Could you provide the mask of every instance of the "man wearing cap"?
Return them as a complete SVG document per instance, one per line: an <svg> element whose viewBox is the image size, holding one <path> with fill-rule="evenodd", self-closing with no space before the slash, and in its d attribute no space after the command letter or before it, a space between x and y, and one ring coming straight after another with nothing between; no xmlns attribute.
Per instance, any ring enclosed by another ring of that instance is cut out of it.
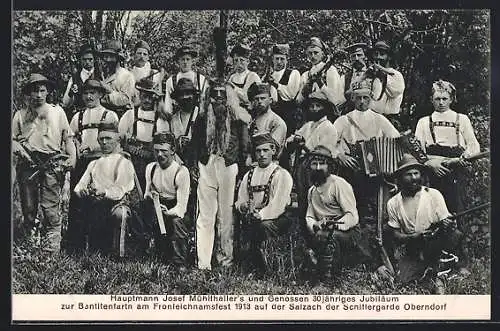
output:
<svg viewBox="0 0 500 331"><path fill-rule="evenodd" d="M64 111L60 106L55 106L46 102L47 95L55 87L55 83L42 75L36 73L30 75L28 81L23 87L23 92L28 98L28 107L17 111L14 115L12 124L13 154L23 156L17 163L17 174L20 192L21 206L24 220L23 229L28 234L35 224L39 204L43 212L42 231L43 249L53 253L59 252L61 237L61 219L59 215L59 206L62 196L61 191L64 183L66 170L74 167L76 160L75 146L72 138L73 134ZM56 158L65 153L68 155L66 161Z"/></svg>
<svg viewBox="0 0 500 331"><path fill-rule="evenodd" d="M261 133L269 132L278 145L277 155L280 156L286 138L287 126L284 120L271 109L271 104L272 100L270 94L270 84L257 82L251 85L248 89L248 99L251 103L250 112L252 119L249 126L249 134L252 136Z"/></svg>
<svg viewBox="0 0 500 331"><path fill-rule="evenodd" d="M121 117L127 110L132 109L135 103L136 90L135 85L136 82L133 74L122 66L125 60L125 56L123 52L122 45L118 40L109 40L100 52L100 55L103 61L103 85L109 93L105 95L101 101L104 107L114 111Z"/></svg>
<svg viewBox="0 0 500 331"><path fill-rule="evenodd" d="M197 90L197 103L202 103L205 98L207 87L208 87L206 77L200 73L193 70L194 59L198 58L198 51L191 46L185 45L178 49L175 54L174 59L177 63L180 71L167 79L166 83L165 92L164 107L163 112L168 118L174 114L177 110L177 106L172 96L176 86L182 78L186 78L192 81Z"/></svg>
<svg viewBox="0 0 500 331"><path fill-rule="evenodd" d="M99 79L99 74L96 74L95 61L95 52L89 44L82 44L77 55L79 60L79 66L70 78L67 85L62 101L62 106L71 116L76 111L85 107L82 97L82 87L87 79ZM73 111L69 111L70 108Z"/></svg>
<svg viewBox="0 0 500 331"><path fill-rule="evenodd" d="M229 82L236 92L239 99L239 106L237 116L247 123L249 123L251 119L248 109L250 106L250 102L248 96L248 89L252 84L261 82L260 78L258 74L248 69L251 48L246 45L238 44L231 49L230 56L232 59L234 71L229 78Z"/></svg>
<svg viewBox="0 0 500 331"><path fill-rule="evenodd" d="M374 111L380 114L389 115L396 115L400 113L400 107L402 102L405 84L403 76L399 71L391 67L391 62L392 54L391 47L384 41L378 41L369 51L368 56L371 63L365 73L366 77L373 79L373 100L370 107Z"/></svg>
<svg viewBox="0 0 500 331"><path fill-rule="evenodd" d="M345 100L343 94L340 76L337 70L328 59L328 46L320 39L316 37L312 37L307 45L306 52L307 57L312 66L309 70L303 73L301 77L300 91L297 97L297 102L301 103L307 98L309 94L320 89L324 91L327 96L329 102L336 106L342 104ZM331 114L331 116L336 116L336 114Z"/></svg>
<svg viewBox="0 0 500 331"><path fill-rule="evenodd" d="M444 196L451 211L455 212L463 210L466 193L466 167L468 163L464 158L480 152L480 146L477 140L468 115L457 113L450 108L451 104L456 101L456 90L452 83L440 80L432 84L432 101L435 111L430 115L419 119L416 127L415 136L420 142L430 159L426 164L432 167L431 186L439 190Z"/></svg>
<svg viewBox="0 0 500 331"><path fill-rule="evenodd" d="M293 184L292 178L288 171L282 168L272 160L277 156L277 145L270 133L264 133L252 137L252 143L258 164L245 174L238 191L238 199L235 204L235 209L240 213L242 225L248 227L248 232L242 234L250 236L251 248L260 272L266 271L267 265L262 249L262 244L267 240L285 233L290 227L292 223L291 217L285 210L290 203L290 195Z"/></svg>
<svg viewBox="0 0 500 331"><path fill-rule="evenodd" d="M136 88L139 92L140 105L128 110L121 118L119 124L119 131L122 141L124 150L130 153L142 190L145 188L145 180L144 176L146 165L154 161L154 152L152 144L153 136L156 132L170 131L170 127L168 121L160 117L156 105L164 95L159 90L159 86L155 84L151 78L144 78L136 84Z"/></svg>
<svg viewBox="0 0 500 331"><path fill-rule="evenodd" d="M366 52L368 45L365 43L356 43L346 47L345 50L349 55L349 58L351 62L351 68L345 75L341 76L341 80L343 83L343 90L346 101L342 106L341 109L342 114L346 114L354 109L354 105L351 99L351 94L353 86L358 82L365 79L365 73L367 69L367 59Z"/></svg>
<svg viewBox="0 0 500 331"><path fill-rule="evenodd" d="M129 222L131 215L128 196L134 187L134 170L132 162L125 156L121 152L118 128L118 122L101 122L98 129L98 139L102 153L101 157L90 162L85 172L74 189L75 194L82 199L82 218L87 229L89 250L99 251L105 254L113 252L116 248L120 232L120 228L124 222Z"/></svg>
<svg viewBox="0 0 500 331"><path fill-rule="evenodd" d="M333 160L330 150L324 146L318 144L310 153L311 180L313 184L308 190L307 199L307 210L305 221L311 245L307 252L313 264L317 264L320 280L328 283L341 270L343 261L342 257L357 249L357 244L360 238L359 218L354 193L350 184L343 178L332 174Z"/></svg>
<svg viewBox="0 0 500 331"><path fill-rule="evenodd" d="M145 174L146 178L146 186L144 197L149 202L147 210L147 221L149 221L152 232L155 238L156 247L160 256L164 256L168 249L171 248L173 263L183 269L185 268L188 251L188 231L185 218L187 208L190 189L190 178L188 169L175 161L175 138L172 133L165 132L155 134L153 139L156 161L147 165ZM152 201L156 193L159 197L159 200L165 228L166 232L166 236L162 236L155 213Z"/></svg>
<svg viewBox="0 0 500 331"><path fill-rule="evenodd" d="M404 154L403 158L398 165L398 169L393 174L397 181L400 192L387 201L387 210L389 218L388 224L392 231L395 244L402 244L406 247L405 256L422 263L424 268L416 270L422 273L425 266L433 267L433 277L438 273L437 265L443 250L460 254L460 260L467 257L464 253L464 247L463 234L457 230L455 221L449 218L451 215L448 210L444 198L438 190L423 186L423 174L428 168L419 162L410 154ZM400 273L404 275L402 281L405 282L420 278L421 274L408 274L400 262ZM443 283L438 279L434 279L437 283L436 291L441 294Z"/></svg>
<svg viewBox="0 0 500 331"><path fill-rule="evenodd" d="M210 102L205 112L199 115L192 129L197 134L193 136L193 146L198 156L199 179L197 193L199 212L196 223L196 238L199 269L211 270L212 249L217 242L216 259L219 265L223 267L230 267L233 263L233 233L234 221L233 210L236 180L239 167L243 166L248 154L249 141L247 124L236 117L232 103L237 98L233 89L221 80L211 81L208 93ZM217 240L215 240L215 230L217 226Z"/></svg>
<svg viewBox="0 0 500 331"><path fill-rule="evenodd" d="M115 112L106 109L100 104L100 100L107 91L98 80L89 79L82 85L82 97L85 108L74 115L70 123L70 127L75 135L75 143L77 151L77 160L75 168L71 173L70 188L71 193L87 168L88 164L101 156L101 149L98 140L98 127L101 121L111 121L118 122L118 117ZM74 249L79 250L84 250L84 235L81 220L78 219L79 200L72 194L69 207L67 238L62 238L72 247L67 247L70 251Z"/></svg>
<svg viewBox="0 0 500 331"><path fill-rule="evenodd" d="M308 164L308 151L312 151L316 146L321 145L327 147L332 155L336 153L337 132L333 125L327 117L332 111L333 106L328 100L324 91L319 90L310 94L305 103L306 107L305 117L306 123L286 140L286 148L289 154L294 153L297 164L294 164L294 172L298 198L299 208L299 215L304 219L307 206L306 201L307 191L312 184L309 179L310 168Z"/></svg>
<svg viewBox="0 0 500 331"><path fill-rule="evenodd" d="M298 93L300 85L300 74L298 70L288 68L289 44L277 44L272 47L272 68L267 75L263 77L262 82L271 84L271 97L273 101L272 107L274 112L280 116L285 122L287 126L287 136L288 136L295 131L296 125L295 117L296 107L295 98Z"/></svg>

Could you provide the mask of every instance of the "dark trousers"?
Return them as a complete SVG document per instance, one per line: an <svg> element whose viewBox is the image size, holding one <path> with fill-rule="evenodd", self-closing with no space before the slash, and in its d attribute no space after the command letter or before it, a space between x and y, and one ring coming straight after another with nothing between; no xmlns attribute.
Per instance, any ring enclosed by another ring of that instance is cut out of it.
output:
<svg viewBox="0 0 500 331"><path fill-rule="evenodd" d="M183 219L176 216L171 216L163 213L163 218L166 231L165 235L161 234L158 222L154 209L153 203L151 200L145 201L145 224L147 224L147 230L155 240L156 247L156 252L160 258L167 259L171 257L172 262L177 265L187 265L188 247L188 239L189 235L188 228L186 224L186 217ZM169 208L173 208L176 204L176 200L163 200L159 202Z"/></svg>
<svg viewBox="0 0 500 331"><path fill-rule="evenodd" d="M467 176L466 169L460 167L456 167L451 173L447 175L440 178L434 175L430 176L430 186L440 191L445 199L449 211L454 213L464 210L464 201L466 197L466 180Z"/></svg>
<svg viewBox="0 0 500 331"><path fill-rule="evenodd" d="M302 235L305 239L307 247L311 247L311 236L306 223L305 219L308 205L307 196L308 191L312 184L310 180L310 174L309 159L305 157L298 160L298 164L294 165L295 169L294 174L294 180L296 184L296 188L298 205L298 209L299 225Z"/></svg>
<svg viewBox="0 0 500 331"><path fill-rule="evenodd" d="M359 225L357 225L346 231L335 230L330 233L326 240L321 240L315 235L312 239L312 247L318 259L318 267L321 274L336 273L340 270L344 262L343 257L348 255L350 253L356 252L358 248L358 243L361 237L361 233Z"/></svg>

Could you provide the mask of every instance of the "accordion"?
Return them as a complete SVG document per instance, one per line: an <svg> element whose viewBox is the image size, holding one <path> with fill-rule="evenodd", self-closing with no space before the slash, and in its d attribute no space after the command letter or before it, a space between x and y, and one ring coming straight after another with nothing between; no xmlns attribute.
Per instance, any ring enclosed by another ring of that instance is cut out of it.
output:
<svg viewBox="0 0 500 331"><path fill-rule="evenodd" d="M398 163L403 157L406 149L404 142L405 136L395 138L383 137L374 137L369 140L357 142L354 146L354 153L356 156L362 170L367 176L372 177L383 175L390 175L397 169Z"/></svg>

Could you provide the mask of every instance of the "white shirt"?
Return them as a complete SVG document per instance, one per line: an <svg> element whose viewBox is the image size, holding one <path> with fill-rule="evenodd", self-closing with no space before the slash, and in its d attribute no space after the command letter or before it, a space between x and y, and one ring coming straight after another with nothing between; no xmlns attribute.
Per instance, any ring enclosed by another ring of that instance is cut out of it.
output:
<svg viewBox="0 0 500 331"><path fill-rule="evenodd" d="M187 207L190 189L190 177L188 169L184 166L182 166L173 160L169 167L163 170L157 162L149 163L146 167L145 175L146 177L146 186L144 196L144 198L151 197L151 191L155 191L159 193L160 197L168 200L172 200L176 199L177 202L175 206L169 210L169 214L176 215L180 218L184 217ZM151 174L153 167L156 164L154 175L151 182ZM178 170L177 177L175 175Z"/></svg>
<svg viewBox="0 0 500 331"><path fill-rule="evenodd" d="M250 124L250 132L249 130L250 137L254 135L268 132L279 144L280 151L283 148L286 137L287 126L284 120L270 109L269 108L266 112L256 117Z"/></svg>
<svg viewBox="0 0 500 331"><path fill-rule="evenodd" d="M346 180L341 177L332 174L327 177L327 181L318 187L314 186L310 187L308 191L308 206L306 214L306 218L307 228L313 233L313 225L319 225L324 222L324 217L331 217L345 224L339 224L338 228L343 231L346 231L358 224L359 220L358 212L356 206L356 201L352 187Z"/></svg>
<svg viewBox="0 0 500 331"><path fill-rule="evenodd" d="M132 162L119 153L111 153L100 157L99 159L91 161L88 166L84 174L76 186L74 192L78 193L87 188L92 182L97 191L104 191L107 199L118 201L122 199L126 193L132 191L134 188L134 168Z"/></svg>
<svg viewBox="0 0 500 331"><path fill-rule="evenodd" d="M343 115L336 119L333 125L338 134L337 145L336 150L338 154L342 152L346 153L349 152L349 146L345 143L353 144L360 140L368 140L374 137L382 137L382 136L394 138L400 136L398 131L386 117L369 109L363 112L355 109L347 114ZM361 131L349 121L348 116L361 128Z"/></svg>
<svg viewBox="0 0 500 331"><path fill-rule="evenodd" d="M435 126L434 130L436 141L433 141L429 126L429 115L419 119L416 127L415 136L420 142L423 149L430 145L437 144L445 146L456 146L457 144L465 148L464 156L468 156L474 154L479 153L480 149L480 145L476 138L471 122L467 115L463 114L459 114L459 141L457 142L456 127ZM451 109L444 112L438 112L436 111L431 114L433 122L449 122L456 123L457 113Z"/></svg>
<svg viewBox="0 0 500 331"><path fill-rule="evenodd" d="M129 138L133 133L134 119L134 109L130 109L124 114L120 120L118 129L121 137L125 137ZM151 142L153 135L153 130L154 126L153 123L144 122L138 119L137 124L137 134L136 138L141 141L146 142ZM168 122L160 117L158 117L156 124L156 132L165 132L170 131L170 126ZM155 111L144 111L139 106L138 113L138 118L147 120L154 121L155 115Z"/></svg>
<svg viewBox="0 0 500 331"><path fill-rule="evenodd" d="M402 230L400 231L405 234L420 233L424 231L430 227L432 223L436 223L450 215L443 197L441 193L437 190L432 188L423 187L417 194L420 196L415 221L411 221L405 211L403 204L403 198L401 192L390 198L387 204L387 210L389 218L388 225L393 228Z"/></svg>
<svg viewBox="0 0 500 331"><path fill-rule="evenodd" d="M96 106L98 107L84 109L82 123L83 126L90 124L99 124L104 112L107 111L106 117L104 120L108 122L110 121L114 121L118 122L118 118L117 114L113 111L108 110L101 105ZM80 152L88 148L90 152L100 151L100 146L97 140L98 134L98 127L85 129L81 133L81 139ZM73 117L70 123L70 127L75 134L80 133L78 124L79 120L80 112L77 112Z"/></svg>
<svg viewBox="0 0 500 331"><path fill-rule="evenodd" d="M290 204L291 201L290 196L293 184L292 178L288 171L282 168L280 168L275 174L271 183L269 195L269 203L264 208L262 204L264 196L264 192L254 192L253 196L254 198L255 207L263 220L267 220L276 219L285 212L286 206ZM262 185L267 185L267 184L272 173L278 166L276 163L272 163L265 168L255 167L253 173L251 181L251 186ZM248 185L247 184L249 172L247 172L242 179L238 192L238 199L235 204L236 209L241 211L241 206L245 204L249 201Z"/></svg>
<svg viewBox="0 0 500 331"><path fill-rule="evenodd" d="M174 90L174 76L177 82L182 78L186 78L190 80L194 83L197 78L197 73L191 70L184 73L183 72L179 72L175 75L170 76L167 80L165 86L165 93L164 104L165 110L168 114L172 114L173 112L175 101L171 98L171 94ZM208 88L208 83L204 75L200 74L199 81L195 86L197 89L199 84L201 90L200 93L200 103L203 104L203 100L205 99Z"/></svg>
<svg viewBox="0 0 500 331"><path fill-rule="evenodd" d="M305 147L312 151L317 145L322 145L326 147L331 151L332 155L336 155L337 142L338 138L338 134L335 128L325 115L324 117L317 121L310 121L305 123L300 129L296 131L296 134L301 135L305 140ZM287 139L287 142L291 142L293 139L293 135Z"/></svg>
<svg viewBox="0 0 500 331"><path fill-rule="evenodd" d="M405 84L403 76L400 72L392 68L388 68L386 69L394 74L392 75L387 75L387 84L385 90L383 91L381 99L379 101L373 100L371 101L370 108L376 112L382 114L398 114L400 111L400 107L402 102L404 89L405 89ZM382 90L382 83L379 78L375 78L373 82L373 88L372 92L373 98L378 99Z"/></svg>
<svg viewBox="0 0 500 331"><path fill-rule="evenodd" d="M170 129L176 138L185 135L188 124L189 123L190 113L186 113L181 111L179 111L172 115L170 122ZM193 124L196 119L199 112L199 108L195 107L192 119ZM191 139L192 135L192 125L188 132L187 136Z"/></svg>
<svg viewBox="0 0 500 331"><path fill-rule="evenodd" d="M326 83L320 89L317 83L313 83L312 92L319 90L324 91L327 96L328 100L335 105L339 105L345 102L342 83L338 71L332 64L326 72ZM310 76L312 76L321 70L325 64L323 61L313 66L312 65L311 69L303 73L301 77L300 92L297 97L297 101L300 103L304 101L309 95L302 95L302 90L304 87Z"/></svg>
<svg viewBox="0 0 500 331"><path fill-rule="evenodd" d="M271 75L276 83L278 84L278 87L271 86L271 96L274 102L278 102L278 94L283 101L290 101L294 100L297 95L299 91L301 77L299 71L295 69L291 71L287 85L280 84L279 81L281 80L286 68L279 71L274 71Z"/></svg>

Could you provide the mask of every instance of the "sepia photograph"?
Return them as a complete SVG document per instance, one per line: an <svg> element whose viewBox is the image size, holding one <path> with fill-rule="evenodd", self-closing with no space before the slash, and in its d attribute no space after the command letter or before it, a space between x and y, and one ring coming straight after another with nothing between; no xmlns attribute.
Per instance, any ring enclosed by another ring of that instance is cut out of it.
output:
<svg viewBox="0 0 500 331"><path fill-rule="evenodd" d="M483 318L489 318L491 289L490 38L490 11L485 9L255 10L12 10L11 205L11 257L13 309L25 317L54 301L58 311L50 320L81 319L83 314L130 314L146 310L155 318L154 311L183 312L174 319L194 319L193 312L203 312L199 319L269 319L296 311L307 319L311 311L342 311L359 317L404 319L414 313L430 319L449 313L465 319L474 311L474 297L488 305Z"/></svg>

